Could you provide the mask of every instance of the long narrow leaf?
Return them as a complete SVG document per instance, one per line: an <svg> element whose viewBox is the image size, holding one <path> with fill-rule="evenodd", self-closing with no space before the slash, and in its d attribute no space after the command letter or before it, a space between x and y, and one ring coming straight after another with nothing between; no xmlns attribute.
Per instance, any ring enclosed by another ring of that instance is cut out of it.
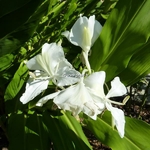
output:
<svg viewBox="0 0 150 150"><path fill-rule="evenodd" d="M126 118L125 134L124 138L120 138L120 137L116 129L113 130L111 124L111 115L109 112L105 112L101 119L100 117L95 121L89 118L84 120L87 128L93 132L94 134L101 142L110 147L114 150L149 150L150 148L149 140L150 134L150 126L146 123L142 121L135 119L127 117Z"/></svg>
<svg viewBox="0 0 150 150"><path fill-rule="evenodd" d="M107 81L111 80L113 78L121 72L127 67L130 60L133 54L138 53L141 49L141 47L145 45L147 42L149 38L150 30L150 20L148 16L149 12L149 9L150 1L144 0L125 0L127 1L120 0L117 4L115 8L113 10L105 24L99 38L95 44L92 50L92 54L90 58L90 62L92 67L95 71L98 70L105 70L107 73Z"/></svg>

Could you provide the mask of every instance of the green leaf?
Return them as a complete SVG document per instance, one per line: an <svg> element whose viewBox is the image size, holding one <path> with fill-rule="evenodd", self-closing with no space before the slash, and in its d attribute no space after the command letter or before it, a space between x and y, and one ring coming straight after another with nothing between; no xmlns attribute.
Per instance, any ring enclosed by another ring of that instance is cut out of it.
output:
<svg viewBox="0 0 150 150"><path fill-rule="evenodd" d="M89 118L88 119L84 119L85 125L86 123L86 128L90 130L102 143L110 147L114 150L149 150L150 148L149 140L150 130L150 125L140 120L135 119L127 117L126 116L125 134L124 138L120 138L120 137L117 130L116 129L112 129L111 122L111 116L110 112L106 111L102 117L103 118L99 118L99 116L96 121L93 120Z"/></svg>
<svg viewBox="0 0 150 150"><path fill-rule="evenodd" d="M149 41L139 52L134 54L130 60L128 65L126 69L122 72L119 75L121 79L121 80L126 86L131 85L135 83L141 79L143 77L147 75L150 71L150 55L149 51L150 43Z"/></svg>
<svg viewBox="0 0 150 150"><path fill-rule="evenodd" d="M10 13L22 7L30 1L32 0L15 0L11 1L7 0L1 0L0 3L0 18L5 15Z"/></svg>
<svg viewBox="0 0 150 150"><path fill-rule="evenodd" d="M20 44L20 41L15 38L9 37L11 36L6 36L5 38L1 39L0 40L0 57L1 57L5 55L10 53L18 48Z"/></svg>
<svg viewBox="0 0 150 150"><path fill-rule="evenodd" d="M9 141L9 149L14 150L18 149L27 150L23 147L25 144L25 136L24 127L26 119L25 119L23 114L11 114L9 117L8 122L7 129Z"/></svg>
<svg viewBox="0 0 150 150"><path fill-rule="evenodd" d="M50 140L48 137L48 133L43 123L42 124L42 119L41 115L35 113L29 114L22 114L21 112L17 114L13 114L9 117L8 126L9 145L9 149L14 150L20 149L21 150L46 150L50 149Z"/></svg>
<svg viewBox="0 0 150 150"><path fill-rule="evenodd" d="M35 113L33 114L29 114L26 122L25 128L26 138L26 142L24 146L25 148L26 146L26 150L34 150L32 149L43 150L50 149L50 140L48 136L47 128L45 126L42 121L42 116L39 114ZM31 143L32 141L32 145Z"/></svg>
<svg viewBox="0 0 150 150"><path fill-rule="evenodd" d="M43 115L43 121L45 125L46 125L49 130L49 135L52 140L54 144L54 149L57 150L91 150L91 148L90 144L89 144L87 139L82 130L81 126L74 117L69 114L71 113L65 112L67 113L61 112L63 113L57 113L57 114L53 116L46 112Z"/></svg>
<svg viewBox="0 0 150 150"><path fill-rule="evenodd" d="M28 74L27 73L28 70L25 64L23 63L21 63L13 78L10 83L7 87L5 94L5 101L13 99L18 93L23 85Z"/></svg>
<svg viewBox="0 0 150 150"><path fill-rule="evenodd" d="M6 110L7 112L11 112L15 110L21 103L19 100L20 97L22 93L19 96L18 94L22 87L24 83L26 80L26 78L28 74L28 70L25 64L23 63L21 63L19 67L14 76L9 84L6 89L4 97L5 99L6 104L5 102ZM18 98L17 96L18 95Z"/></svg>
<svg viewBox="0 0 150 150"><path fill-rule="evenodd" d="M144 0L130 0L122 1L124 0L119 0L116 6L111 13L103 28L99 38L96 42L92 49L92 54L90 58L91 67L96 71L101 70L102 70L106 71L107 75L107 81L109 81L121 72L127 67L130 60L132 56L136 53L140 52L141 50L145 50L144 47L147 43L149 38L150 32L150 19L147 14L149 14L149 9L150 1ZM132 74L128 74L128 76L132 76ZM142 58L140 59L144 59L146 58Z"/></svg>
<svg viewBox="0 0 150 150"><path fill-rule="evenodd" d="M20 7L17 9L14 8L13 12L11 8L6 6L5 8L7 8L11 10L7 10L7 14L6 12L5 15L0 18L0 26L1 24L0 33L1 33L0 38L2 38L8 34L12 32L25 23L29 18L35 11L40 3L42 3L42 0L36 0L38 1L30 0L30 1L28 0L26 4L26 1L25 4L21 7ZM16 0L15 2L16 4L18 0ZM11 22L11 27L10 25ZM27 10L29 11L26 11Z"/></svg>
<svg viewBox="0 0 150 150"><path fill-rule="evenodd" d="M0 71L2 71L11 66L12 61L14 57L12 54L8 54L2 57L0 57Z"/></svg>

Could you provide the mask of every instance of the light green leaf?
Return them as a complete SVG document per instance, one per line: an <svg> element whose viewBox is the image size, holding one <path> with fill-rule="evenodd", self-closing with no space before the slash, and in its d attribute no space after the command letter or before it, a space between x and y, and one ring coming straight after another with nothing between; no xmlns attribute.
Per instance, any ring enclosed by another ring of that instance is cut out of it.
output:
<svg viewBox="0 0 150 150"><path fill-rule="evenodd" d="M98 70L102 70L106 71L107 75L107 81L109 81L116 76L126 68L132 56L136 53L140 52L141 50L145 50L144 47L147 43L149 38L150 32L150 20L149 16L148 18L150 1L144 0L130 0L122 1L124 0L119 0L119 1L116 6L113 10L105 24L103 28L99 38L96 42L92 49L92 54L90 58L91 67L96 71ZM132 74L128 74L128 76L132 76ZM143 59L145 58L140 58Z"/></svg>
<svg viewBox="0 0 150 150"><path fill-rule="evenodd" d="M95 121L89 118L84 120L87 129L89 129L102 143L108 146L114 150L149 150L150 148L149 140L150 130L150 125L140 120L135 119L127 117L126 116L125 134L124 138L120 138L120 137L117 130L115 128L113 131L111 124L111 116L110 112L106 111L102 117L103 118L99 118Z"/></svg>
<svg viewBox="0 0 150 150"><path fill-rule="evenodd" d="M5 94L5 101L13 99L18 93L23 85L28 74L27 73L28 70L25 64L23 63L21 63L13 78L10 83L7 87Z"/></svg>
<svg viewBox="0 0 150 150"><path fill-rule="evenodd" d="M9 84L6 89L5 94L4 96L5 100L6 111L11 112L15 110L19 106L21 102L20 103L19 99L22 93L19 96L18 94L22 87L24 83L26 80L26 78L28 74L28 70L25 64L23 63L21 63L19 67L14 76ZM16 96L18 95L18 99ZM15 98L17 99L14 99Z"/></svg>

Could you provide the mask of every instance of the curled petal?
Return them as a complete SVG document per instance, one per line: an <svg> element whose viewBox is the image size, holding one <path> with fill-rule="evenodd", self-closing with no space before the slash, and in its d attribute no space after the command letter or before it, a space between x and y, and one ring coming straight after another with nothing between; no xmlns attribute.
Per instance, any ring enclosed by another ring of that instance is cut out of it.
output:
<svg viewBox="0 0 150 150"><path fill-rule="evenodd" d="M38 95L44 90L47 89L48 83L49 85L49 80L34 80L30 78L27 82L26 87L25 93L21 96L20 101L24 104L28 103L30 101L36 97Z"/></svg>
<svg viewBox="0 0 150 150"><path fill-rule="evenodd" d="M61 34L64 36L70 41L70 37L68 36L70 36L70 32L69 31L65 31ZM75 44L74 43L74 45L75 45Z"/></svg>
<svg viewBox="0 0 150 150"><path fill-rule="evenodd" d="M125 137L124 136L124 132L125 124L124 112L122 110L111 106L111 104L107 103L106 104L107 109L111 112L113 121L113 126L117 126L116 127L121 138Z"/></svg>
<svg viewBox="0 0 150 150"><path fill-rule="evenodd" d="M123 83L120 81L119 77L115 77L113 81L111 83L111 88L106 96L107 98L121 96L127 93L127 90Z"/></svg>

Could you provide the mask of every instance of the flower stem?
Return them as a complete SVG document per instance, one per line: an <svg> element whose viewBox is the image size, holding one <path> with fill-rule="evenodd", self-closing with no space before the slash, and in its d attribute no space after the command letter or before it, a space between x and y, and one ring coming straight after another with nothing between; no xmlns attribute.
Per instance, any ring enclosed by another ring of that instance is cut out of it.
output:
<svg viewBox="0 0 150 150"><path fill-rule="evenodd" d="M84 51L82 51L83 56L84 58L85 64L90 74L91 74L91 69L90 64L88 60L88 53L87 53Z"/></svg>

